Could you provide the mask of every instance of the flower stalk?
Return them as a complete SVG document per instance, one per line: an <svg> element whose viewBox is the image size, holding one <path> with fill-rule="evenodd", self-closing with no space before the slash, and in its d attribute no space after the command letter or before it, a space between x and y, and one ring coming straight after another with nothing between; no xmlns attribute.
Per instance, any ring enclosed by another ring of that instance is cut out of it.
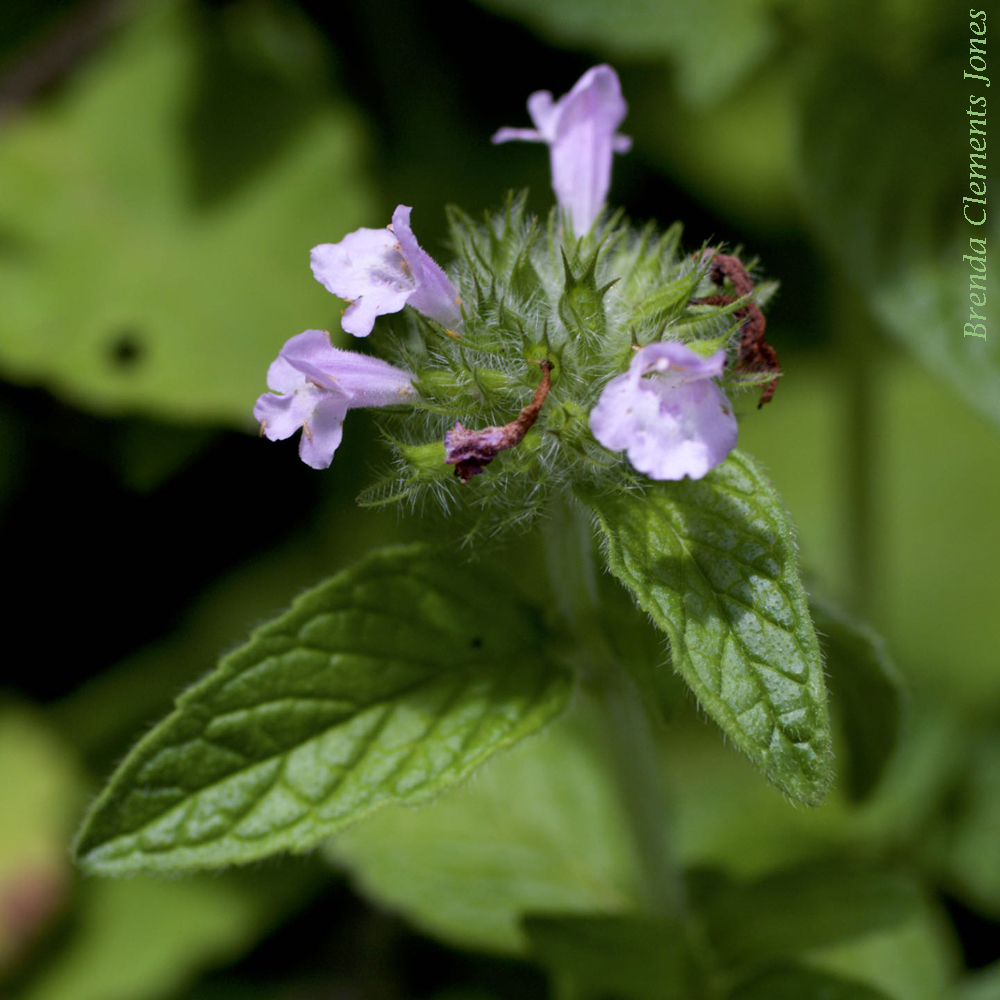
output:
<svg viewBox="0 0 1000 1000"><path fill-rule="evenodd" d="M604 631L598 597L593 535L586 514L578 504L563 502L555 511L544 532L547 565L559 608L577 640L575 650L584 683L603 709L609 756L638 863L640 903L648 913L682 920L686 912L685 891L671 841L671 813L653 725L636 686L616 658Z"/></svg>

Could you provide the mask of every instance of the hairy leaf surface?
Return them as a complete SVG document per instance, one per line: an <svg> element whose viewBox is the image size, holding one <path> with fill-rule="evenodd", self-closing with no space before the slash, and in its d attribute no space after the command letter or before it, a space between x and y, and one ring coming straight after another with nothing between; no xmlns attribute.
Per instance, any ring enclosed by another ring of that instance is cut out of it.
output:
<svg viewBox="0 0 1000 1000"><path fill-rule="evenodd" d="M673 662L709 714L777 787L808 805L822 801L831 782L830 731L820 653L796 565L796 553L788 519L772 487L748 456L736 452L700 482L652 483L642 492L583 496L596 515L605 543L609 568L669 638Z"/></svg>
<svg viewBox="0 0 1000 1000"><path fill-rule="evenodd" d="M256 631L246 645L222 659L217 669L179 698L175 712L143 739L123 763L85 821L76 849L88 869L114 875L132 871L194 869L248 861L282 850L307 850L327 835L388 802L419 802L458 782L489 756L540 727L563 707L569 688L567 673L548 662L543 646L545 636L536 613L496 580L439 553L420 547L381 551L301 596L284 615Z"/></svg>

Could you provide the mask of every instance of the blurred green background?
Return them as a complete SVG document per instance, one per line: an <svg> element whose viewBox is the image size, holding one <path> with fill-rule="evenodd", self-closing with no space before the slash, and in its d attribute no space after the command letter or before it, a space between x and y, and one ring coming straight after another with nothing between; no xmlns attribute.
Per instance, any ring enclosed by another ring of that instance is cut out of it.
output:
<svg viewBox="0 0 1000 1000"><path fill-rule="evenodd" d="M67 843L81 809L112 765L190 680L299 590L379 544L448 529L353 503L383 459L364 412L356 412L332 470L318 475L286 448L259 441L249 410L284 339L310 326L339 331L339 305L310 276L308 249L363 225L382 226L397 203L412 204L420 242L444 261L446 203L477 213L526 185L536 212L552 204L545 152L529 145L490 146L495 128L528 123L523 101L536 88L562 93L595 61L612 61L622 78L634 151L617 159L611 199L637 221L682 222L690 249L707 240L742 247L781 288L769 309L769 334L786 370L773 403L759 412L742 400L741 445L764 461L792 513L809 584L881 633L910 693L903 740L886 778L868 801L850 805L842 794L812 813L788 806L684 703L665 742L683 860L755 875L792 860L847 855L916 875L926 889L927 913L910 925L814 957L905 1000L1000 997L1000 978L965 979L1000 958L1000 288L989 256L987 341L965 341L967 238L996 232L973 231L960 216L968 171L967 12L924 0L717 0L345 1L6 0L0 19L0 494L9 642L0 728L0 991L18 1000L370 997L466 1000L547 995L541 968L525 960L518 915L528 909L626 907L628 877L606 779L572 717L533 745L537 761L510 754L436 810L390 810L331 845L327 857L184 881L81 882L71 871ZM538 788L513 823L498 806L513 789ZM450 839L479 848L459 866Z"/></svg>

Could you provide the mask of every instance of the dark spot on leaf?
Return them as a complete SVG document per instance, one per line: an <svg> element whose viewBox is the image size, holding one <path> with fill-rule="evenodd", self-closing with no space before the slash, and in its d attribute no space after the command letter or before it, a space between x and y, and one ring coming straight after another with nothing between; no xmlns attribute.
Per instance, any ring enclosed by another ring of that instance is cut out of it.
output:
<svg viewBox="0 0 1000 1000"><path fill-rule="evenodd" d="M483 639L480 637L473 637L471 641L471 647L475 649L481 648L483 644Z"/></svg>
<svg viewBox="0 0 1000 1000"><path fill-rule="evenodd" d="M111 341L109 349L110 359L114 367L124 371L133 369L143 358L145 354L145 349L142 339L137 330L128 328L120 331L115 338Z"/></svg>

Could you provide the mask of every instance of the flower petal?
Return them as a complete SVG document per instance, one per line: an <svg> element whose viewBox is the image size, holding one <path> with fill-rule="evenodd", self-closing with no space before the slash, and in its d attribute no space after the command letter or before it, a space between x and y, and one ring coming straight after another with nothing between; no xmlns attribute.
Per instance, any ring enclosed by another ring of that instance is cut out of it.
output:
<svg viewBox="0 0 1000 1000"><path fill-rule="evenodd" d="M616 72L609 66L601 65L590 69L559 103L556 133L551 149L553 184L559 202L570 214L575 230L581 234L589 230L603 205L610 187L611 170L616 132L627 111Z"/></svg>
<svg viewBox="0 0 1000 1000"><path fill-rule="evenodd" d="M535 141L541 138L549 144L553 186L560 206L569 216L577 233L581 235L590 229L604 204L610 185L613 154L631 149L631 139L616 132L627 111L617 75L612 67L602 64L587 71L568 93L555 102L548 91L537 91L528 98L528 109L536 129L502 128L493 136L494 143L516 140Z"/></svg>
<svg viewBox="0 0 1000 1000"><path fill-rule="evenodd" d="M547 141L543 135L538 131L534 129L505 127L498 130L491 138L492 144L499 144L510 141L542 142Z"/></svg>
<svg viewBox="0 0 1000 1000"><path fill-rule="evenodd" d="M290 338L281 349L278 360L272 367L281 362L295 372L300 381L309 380L316 384L330 389L335 388L335 384L329 377L328 370L335 354L327 331L317 330L307 330Z"/></svg>
<svg viewBox="0 0 1000 1000"><path fill-rule="evenodd" d="M636 407L644 402L644 396L639 393L635 377L629 372L618 376L607 384L590 413L589 424L595 439L603 446L611 451L622 451L631 443L633 427L636 421L635 412Z"/></svg>
<svg viewBox="0 0 1000 1000"><path fill-rule="evenodd" d="M611 451L625 450L633 467L657 480L698 479L720 463L737 443L737 424L727 397L711 379L721 373L726 355L721 351L706 359L682 344L667 342L650 344L635 354L628 371L609 382L590 414L590 426L595 438Z"/></svg>
<svg viewBox="0 0 1000 1000"><path fill-rule="evenodd" d="M311 408L311 404L295 391L281 396L270 392L261 395L255 404L253 411L255 419L260 423L262 434L272 441L283 440L291 436L301 427Z"/></svg>
<svg viewBox="0 0 1000 1000"><path fill-rule="evenodd" d="M284 356L284 347L278 357L272 362L267 371L266 383L271 392L286 393L292 393L301 388L303 381L303 374L289 363Z"/></svg>
<svg viewBox="0 0 1000 1000"><path fill-rule="evenodd" d="M532 121L546 141L551 142L555 140L559 113L559 104L553 101L553 97L550 91L537 91L528 96L527 103L528 110Z"/></svg>
<svg viewBox="0 0 1000 1000"><path fill-rule="evenodd" d="M318 245L312 249L310 257L313 274L330 292L353 303L343 314L342 327L354 336L366 336L370 333L376 317L401 310L414 290L414 279L408 271L396 236L387 229L361 228L345 236L339 243Z"/></svg>
<svg viewBox="0 0 1000 1000"><path fill-rule="evenodd" d="M414 375L379 358L355 352L331 348L333 356L329 373L336 387L347 396L349 408L383 406L407 402L418 395L412 383Z"/></svg>
<svg viewBox="0 0 1000 1000"><path fill-rule="evenodd" d="M308 420L304 422L299 449L300 459L314 469L324 469L330 466L334 454L342 439L343 433L343 423L348 407L346 398L335 394L324 394L314 407Z"/></svg>
<svg viewBox="0 0 1000 1000"><path fill-rule="evenodd" d="M408 304L448 329L455 330L460 328L462 321L458 293L441 267L419 246L410 226L411 206L398 205L393 215L392 229L411 273L415 286L408 300Z"/></svg>
<svg viewBox="0 0 1000 1000"><path fill-rule="evenodd" d="M316 386L346 397L349 408L388 405L403 402L417 395L412 383L414 375L379 358L359 352L332 347L327 331L309 330L288 339L278 358L295 373L301 385L307 380Z"/></svg>
<svg viewBox="0 0 1000 1000"><path fill-rule="evenodd" d="M641 374L654 371L668 374L669 381L678 383L720 376L725 366L726 357L725 352L721 350L708 357L701 355L682 343L670 341L652 343L637 351L630 364L630 372L639 370Z"/></svg>
<svg viewBox="0 0 1000 1000"><path fill-rule="evenodd" d="M698 479L724 460L737 442L737 424L728 401L720 388L706 379L673 386L662 382L652 391L643 391L644 405L638 408L630 442L626 452L633 467L656 480L678 480L687 477Z"/></svg>

